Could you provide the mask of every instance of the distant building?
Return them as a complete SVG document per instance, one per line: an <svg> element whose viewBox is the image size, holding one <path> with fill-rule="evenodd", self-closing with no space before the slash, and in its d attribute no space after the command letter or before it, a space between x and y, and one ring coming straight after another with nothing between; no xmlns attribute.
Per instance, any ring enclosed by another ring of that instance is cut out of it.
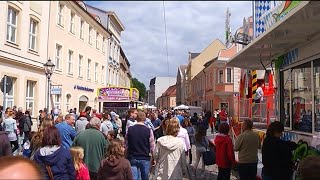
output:
<svg viewBox="0 0 320 180"><path fill-rule="evenodd" d="M167 89L168 87L176 84L176 77L155 77L150 80L149 91L149 99L148 104L151 105L156 105L156 99L160 97Z"/></svg>
<svg viewBox="0 0 320 180"><path fill-rule="evenodd" d="M177 79L176 86L176 104L178 105L185 104L186 91L188 87L187 82L187 75L186 73L187 69L187 65L182 65L178 67Z"/></svg>
<svg viewBox="0 0 320 180"><path fill-rule="evenodd" d="M175 107L176 107L176 85L174 85L170 86L158 99L157 97L157 107L163 109L171 109Z"/></svg>

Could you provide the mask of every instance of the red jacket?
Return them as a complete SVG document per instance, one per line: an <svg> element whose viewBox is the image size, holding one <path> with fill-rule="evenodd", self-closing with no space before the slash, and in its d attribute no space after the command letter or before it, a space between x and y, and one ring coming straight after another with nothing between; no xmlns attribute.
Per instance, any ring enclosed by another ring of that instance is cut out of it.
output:
<svg viewBox="0 0 320 180"><path fill-rule="evenodd" d="M216 147L216 164L221 168L231 168L234 163L235 165L235 157L233 147L232 140L229 136L219 133L215 138L214 142Z"/></svg>

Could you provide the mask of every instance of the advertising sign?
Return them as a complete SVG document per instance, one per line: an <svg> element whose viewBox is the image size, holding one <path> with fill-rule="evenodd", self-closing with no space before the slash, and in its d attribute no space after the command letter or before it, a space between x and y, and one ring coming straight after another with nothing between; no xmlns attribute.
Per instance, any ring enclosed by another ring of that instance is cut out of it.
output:
<svg viewBox="0 0 320 180"><path fill-rule="evenodd" d="M131 99L132 101L136 101L139 100L139 93L138 89L134 88L131 88Z"/></svg>
<svg viewBox="0 0 320 180"><path fill-rule="evenodd" d="M130 88L112 87L105 87L107 88L102 88L98 89L98 100L101 101L130 101Z"/></svg>

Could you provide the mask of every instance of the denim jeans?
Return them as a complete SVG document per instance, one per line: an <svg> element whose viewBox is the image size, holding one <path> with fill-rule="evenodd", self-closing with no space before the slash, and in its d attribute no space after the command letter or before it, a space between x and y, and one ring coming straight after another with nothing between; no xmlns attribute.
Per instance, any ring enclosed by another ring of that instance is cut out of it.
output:
<svg viewBox="0 0 320 180"><path fill-rule="evenodd" d="M257 163L239 163L238 166L239 170L240 180L256 180L257 168Z"/></svg>
<svg viewBox="0 0 320 180"><path fill-rule="evenodd" d="M133 176L133 179L136 180L142 179L143 180L148 180L148 176L150 171L151 164L150 160L144 160L130 159L131 168Z"/></svg>

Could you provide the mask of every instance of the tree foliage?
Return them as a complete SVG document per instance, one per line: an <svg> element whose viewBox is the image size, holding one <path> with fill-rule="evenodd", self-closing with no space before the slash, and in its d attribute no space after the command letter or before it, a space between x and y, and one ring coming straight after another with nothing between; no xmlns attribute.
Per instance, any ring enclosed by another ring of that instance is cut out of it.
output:
<svg viewBox="0 0 320 180"><path fill-rule="evenodd" d="M131 81L131 88L135 88L139 90L139 100L141 100L145 97L146 93L146 88L144 84L145 83L140 82L137 78L132 78Z"/></svg>

